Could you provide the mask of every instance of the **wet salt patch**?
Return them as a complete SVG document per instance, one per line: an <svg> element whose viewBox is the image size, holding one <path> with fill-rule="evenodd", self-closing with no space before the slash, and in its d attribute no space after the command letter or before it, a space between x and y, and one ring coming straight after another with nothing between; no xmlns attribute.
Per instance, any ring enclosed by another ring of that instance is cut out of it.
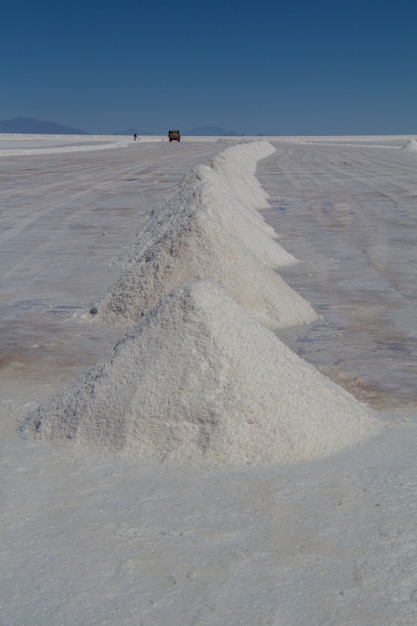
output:
<svg viewBox="0 0 417 626"><path fill-rule="evenodd" d="M274 334L258 323L218 284L210 281L201 281L182 285L164 297L154 309L133 327L99 363L24 419L21 428L45 439L64 438L97 448L126 453L159 461L194 462L205 464L240 464L284 462L322 457L346 448L377 432L377 425L364 406L290 351Z"/></svg>

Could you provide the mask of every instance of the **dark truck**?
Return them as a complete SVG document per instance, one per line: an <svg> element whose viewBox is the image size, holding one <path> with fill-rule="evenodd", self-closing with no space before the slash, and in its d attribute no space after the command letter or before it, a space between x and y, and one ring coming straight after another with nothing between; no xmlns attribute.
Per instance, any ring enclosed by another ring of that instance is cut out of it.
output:
<svg viewBox="0 0 417 626"><path fill-rule="evenodd" d="M180 139L180 131L178 130L169 130L168 133L169 140L170 142L174 140L178 141L179 143Z"/></svg>

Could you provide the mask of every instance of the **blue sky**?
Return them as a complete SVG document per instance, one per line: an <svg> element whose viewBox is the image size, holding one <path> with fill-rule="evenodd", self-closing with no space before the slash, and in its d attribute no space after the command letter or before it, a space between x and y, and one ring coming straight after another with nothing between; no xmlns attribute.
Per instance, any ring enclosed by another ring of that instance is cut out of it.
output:
<svg viewBox="0 0 417 626"><path fill-rule="evenodd" d="M4 0L0 16L1 91L0 121L21 116L51 121L95 133L116 132L132 127L164 134L169 127L177 127L184 131L200 126L213 125L245 134L307 135L316 134L417 134L417 0L382 1L358 0L312 2L292 0L213 0L206 2L179 0L175 3L159 0L121 0L117 2L90 0Z"/></svg>

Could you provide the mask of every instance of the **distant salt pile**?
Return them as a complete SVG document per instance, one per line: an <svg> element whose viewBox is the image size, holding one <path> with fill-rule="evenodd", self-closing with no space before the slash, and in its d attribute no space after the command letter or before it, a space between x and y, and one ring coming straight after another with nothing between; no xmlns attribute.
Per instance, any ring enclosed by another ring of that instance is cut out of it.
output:
<svg viewBox="0 0 417 626"><path fill-rule="evenodd" d="M217 190L216 202L211 201L208 208L215 208L220 195L225 195L221 207L229 206L227 213L237 211L236 219L241 220L244 218L271 239L277 239L277 234L273 228L267 223L259 211L252 207L242 190L238 192L233 189L229 180L216 172L212 167L201 165L193 169L184 179L182 185L194 187L194 191L201 193L202 188L205 189L209 188ZM220 206L217 211L220 214Z"/></svg>
<svg viewBox="0 0 417 626"><path fill-rule="evenodd" d="M293 291L271 267L282 267L296 260L265 233L261 226L263 220L257 211L244 203L210 167L200 165L190 173L161 207L153 211L121 277L102 296L94 306L95 318L110 323L128 326L134 323L160 300L162 296L184 282L207 279L215 280L225 287L246 310L269 328L278 328L309 323L318 317L310 304ZM248 218L250 213L258 217L258 223ZM240 149L247 148L252 144L245 144Z"/></svg>
<svg viewBox="0 0 417 626"><path fill-rule="evenodd" d="M96 306L98 318L114 324L131 325L158 302L162 296L184 282L207 279L215 280L230 292L239 304L267 327L280 328L308 323L316 319L317 315L308 302L291 289L276 272L259 261L257 257L236 238L223 228L204 210L196 210L188 204L166 232L147 249L122 275L110 289L103 294Z"/></svg>
<svg viewBox="0 0 417 626"><path fill-rule="evenodd" d="M272 145L266 141L260 141L247 144L233 146L228 148L223 152L211 160L210 165L219 175L223 176L234 191L245 198L246 203L256 209L260 209L270 207L267 201L268 195L260 184L255 175L257 161L267 157L275 151Z"/></svg>
<svg viewBox="0 0 417 626"><path fill-rule="evenodd" d="M229 232L233 234L263 262L270 267L278 269L296 263L297 259L276 242L272 240L270 230L272 230L273 238L277 237L276 233L265 223L259 212L253 209L245 203L244 197L238 196L212 168L201 164L193 170L190 176L194 190L194 195L211 216L215 219Z"/></svg>
<svg viewBox="0 0 417 626"><path fill-rule="evenodd" d="M220 196L225 195L221 207L217 207L217 217L224 220L220 210L227 205L228 225L233 220L239 223L244 218L256 227L254 234L255 239L259 229L273 239L277 239L277 235L272 227L266 223L258 210L247 201L244 190L232 191L231 180L222 175L217 174L212 167L200 165L193 169L174 190L172 194L159 206L152 210L148 218L148 224L141 236L136 248L135 256L138 256L138 251L142 252L147 248L158 238L169 229L173 221L177 220L177 214L190 204L194 204L198 197L200 201L200 208L203 201L202 187L217 188L216 200L208 203L207 210L215 210ZM260 183L247 171L246 177L251 176L249 184L257 189ZM236 147L243 151L247 152L252 144L243 144ZM258 200L264 205L266 195L262 190L262 195ZM247 158L247 169L251 160ZM229 154L227 150L222 154ZM239 172L239 179L243 173Z"/></svg>
<svg viewBox="0 0 417 626"><path fill-rule="evenodd" d="M181 462L188 461L204 464L260 464L318 458L345 449L375 432L377 427L363 405L294 354L268 330L246 313L222 287L210 280L182 285L164 297L98 364L29 415L22 424L22 430L46 439L59 438L70 439L102 450L119 451L157 461Z"/></svg>
<svg viewBox="0 0 417 626"><path fill-rule="evenodd" d="M170 196L149 214L146 225L125 265L132 266L146 252L167 233L172 231L173 226L177 221L192 220L195 215L204 213L216 220L228 232L236 237L255 254L263 262L271 267L280 268L294 263L298 261L276 242L277 235L272 227L268 225L258 211L246 204L243 197L233 192L229 184L210 167L203 165L198 165L188 173Z"/></svg>
<svg viewBox="0 0 417 626"><path fill-rule="evenodd" d="M413 152L417 152L417 143L416 139L412 138L407 142L403 148L406 150Z"/></svg>

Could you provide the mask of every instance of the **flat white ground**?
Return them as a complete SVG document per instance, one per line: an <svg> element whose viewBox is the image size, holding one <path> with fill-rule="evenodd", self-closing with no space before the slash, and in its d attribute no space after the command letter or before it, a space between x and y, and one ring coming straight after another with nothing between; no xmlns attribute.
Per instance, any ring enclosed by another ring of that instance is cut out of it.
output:
<svg viewBox="0 0 417 626"><path fill-rule="evenodd" d="M83 138L13 139L0 137L0 340L1 546L0 623L6 626L105 625L126 626L257 625L414 626L417 622L417 497L416 273L417 154L399 149L409 138L271 138L277 152L258 165L258 178L271 196L271 209L262 212L281 236L280 243L303 262L281 273L285 279L318 309L323 319L311 326L278 333L298 353L377 410L386 427L378 437L348 453L313 462L281 466L206 469L165 466L110 458L66 445L23 440L16 431L17 418L69 382L114 344L121 330L79 324L72 315L92 301L121 274L120 259L134 241L145 217L193 165L205 162L226 147L223 141L193 140L176 143L94 138Z"/></svg>

